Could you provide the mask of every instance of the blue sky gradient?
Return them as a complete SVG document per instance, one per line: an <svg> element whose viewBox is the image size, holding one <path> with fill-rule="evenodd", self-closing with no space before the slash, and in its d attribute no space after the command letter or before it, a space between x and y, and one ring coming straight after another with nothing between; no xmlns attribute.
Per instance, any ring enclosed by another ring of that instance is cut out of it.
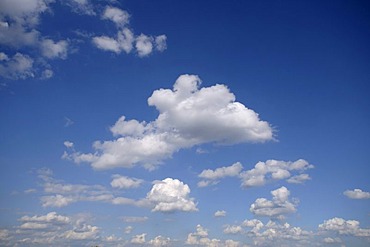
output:
<svg viewBox="0 0 370 247"><path fill-rule="evenodd" d="M370 188L369 184L370 110L370 5L365 1L191 1L39 0L0 0L0 246L270 246L368 246L370 239Z"/></svg>

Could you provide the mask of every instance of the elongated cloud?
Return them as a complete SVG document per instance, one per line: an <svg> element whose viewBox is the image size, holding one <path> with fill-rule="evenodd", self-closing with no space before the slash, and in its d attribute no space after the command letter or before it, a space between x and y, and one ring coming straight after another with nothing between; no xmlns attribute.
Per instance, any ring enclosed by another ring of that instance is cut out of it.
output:
<svg viewBox="0 0 370 247"><path fill-rule="evenodd" d="M353 190L346 190L343 194L349 198L352 199L370 199L370 192L363 191L360 189L355 189Z"/></svg>
<svg viewBox="0 0 370 247"><path fill-rule="evenodd" d="M94 169L106 169L118 167L130 167L140 164L149 169L153 169L165 159L181 149L188 148L206 143L215 143L228 145L246 142L262 142L273 140L273 131L268 122L260 120L257 113L236 101L235 96L225 85L216 85L208 87L199 88L201 81L197 75L182 75L176 81L172 89L160 89L153 92L152 96L148 98L148 104L155 107L159 112L157 119L149 123L136 120L127 120L123 115L111 128L113 135L119 137L111 141L99 141L94 143L95 152L86 154L73 151L65 154L64 158L70 159L77 163L85 162L90 163ZM230 169L240 169L240 164ZM230 171L224 171L227 173L216 176L223 176ZM214 174L222 172L218 171Z"/></svg>

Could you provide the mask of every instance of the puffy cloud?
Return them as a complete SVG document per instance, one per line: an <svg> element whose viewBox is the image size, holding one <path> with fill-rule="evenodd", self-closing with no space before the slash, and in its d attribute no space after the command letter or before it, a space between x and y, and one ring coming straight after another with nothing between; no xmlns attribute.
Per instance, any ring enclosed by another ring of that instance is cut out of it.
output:
<svg viewBox="0 0 370 247"><path fill-rule="evenodd" d="M117 54L121 53L123 51L127 52L125 53L130 53L133 47L134 38L133 34L131 30L127 28L123 28L122 30L118 31L117 36L114 38L109 37L105 36L99 36L93 37L92 41L95 46L100 49L113 52Z"/></svg>
<svg viewBox="0 0 370 247"><path fill-rule="evenodd" d="M105 19L113 21L118 27L122 27L129 23L129 20L130 16L127 11L125 11L115 7L107 6L104 11L103 16L102 14L102 19Z"/></svg>
<svg viewBox="0 0 370 247"><path fill-rule="evenodd" d="M69 148L73 148L74 144L72 143L74 142L66 141L63 143L65 147Z"/></svg>
<svg viewBox="0 0 370 247"><path fill-rule="evenodd" d="M219 210L215 212L214 215L216 217L225 217L226 215L226 211L222 210Z"/></svg>
<svg viewBox="0 0 370 247"><path fill-rule="evenodd" d="M16 80L21 79L26 79L30 77L34 77L34 71L33 66L34 60L30 57L26 55L20 53L16 53L13 57L9 58L7 57L5 53L3 53L3 57L7 59L3 59L0 63L0 76L2 76L8 79Z"/></svg>
<svg viewBox="0 0 370 247"><path fill-rule="evenodd" d="M144 244L146 240L145 239L146 233L142 233L144 234L136 235L131 239L131 243L134 244Z"/></svg>
<svg viewBox="0 0 370 247"><path fill-rule="evenodd" d="M349 198L352 199L369 199L370 197L370 192L366 192L361 190L362 189L355 189L353 190L346 190L343 194Z"/></svg>
<svg viewBox="0 0 370 247"><path fill-rule="evenodd" d="M155 183L150 191L147 195L147 199L155 205L152 211L167 212L182 211L187 212L196 211L198 210L195 203L193 198L189 198L190 191L190 187L177 179L167 178L163 180Z"/></svg>
<svg viewBox="0 0 370 247"><path fill-rule="evenodd" d="M68 42L65 40L63 40L56 42L50 39L44 39L41 43L41 45L40 45L43 56L44 56L50 59L58 58L65 59L67 58L68 46Z"/></svg>
<svg viewBox="0 0 370 247"><path fill-rule="evenodd" d="M171 238L160 236L160 235L156 237L148 242L151 245L155 247L169 246L171 240L169 239Z"/></svg>
<svg viewBox="0 0 370 247"><path fill-rule="evenodd" d="M65 238L67 239L78 240L95 239L97 238L99 233L99 229L98 227L85 224L80 228L71 230L70 230L65 233Z"/></svg>
<svg viewBox="0 0 370 247"><path fill-rule="evenodd" d="M132 226L127 226L126 228L125 226L124 233L126 234L130 234L132 232L133 228Z"/></svg>
<svg viewBox="0 0 370 247"><path fill-rule="evenodd" d="M329 244L341 243L342 242L340 238L335 238L328 237L324 238L323 242Z"/></svg>
<svg viewBox="0 0 370 247"><path fill-rule="evenodd" d="M245 227L252 228L250 232L257 233L264 227L264 225L261 221L256 219L251 219L253 220L246 220L241 224Z"/></svg>
<svg viewBox="0 0 370 247"><path fill-rule="evenodd" d="M217 168L216 170L212 170L208 169L207 170L203 170L198 176L199 177L207 180L203 180L198 183L198 187L203 187L210 184L216 182L211 180L217 180L226 177L231 177L238 176L241 171L243 168L242 164L238 162L230 166L226 167Z"/></svg>
<svg viewBox="0 0 370 247"><path fill-rule="evenodd" d="M47 224L32 222L28 222L23 224L19 227L22 229L45 229L49 226Z"/></svg>
<svg viewBox="0 0 370 247"><path fill-rule="evenodd" d="M48 79L52 78L54 74L54 72L50 69L46 69L42 72L41 77L41 79L45 80Z"/></svg>
<svg viewBox="0 0 370 247"><path fill-rule="evenodd" d="M131 178L124 176L119 175L115 174L117 175L113 175L113 179L111 183L111 186L114 188L125 189L136 188L140 186L143 182L143 180L135 178Z"/></svg>
<svg viewBox="0 0 370 247"><path fill-rule="evenodd" d="M137 164L141 164L148 169L152 169L164 159L170 157L175 152L183 148L187 148L206 143L233 144L245 142L263 142L273 139L273 131L268 123L260 120L258 114L240 103L235 101L235 97L224 84L199 89L200 81L199 77L194 75L182 75L176 81L172 89L162 89L154 91L147 103L151 106L155 106L159 113L158 119L149 123L130 120L121 117L111 129L114 135L120 135L117 139L111 141L95 142L93 146L96 152L88 154L75 153L63 155L77 163L84 162L91 163L92 167L98 169L105 169L119 167L131 167Z"/></svg>
<svg viewBox="0 0 370 247"><path fill-rule="evenodd" d="M139 57L144 57L152 53L153 47L153 43L152 38L146 35L142 34L136 38L136 42L135 46L137 50Z"/></svg>
<svg viewBox="0 0 370 247"><path fill-rule="evenodd" d="M293 162L288 161L268 160L265 162L258 162L253 169L247 171L241 172L240 176L242 180L242 186L246 188L250 187L261 186L265 184L270 178L271 176L271 180L278 180L287 179L288 182L293 183L301 183L311 178L306 174L300 174L292 177L292 173L301 173L309 169L315 168L310 164L306 161L302 159Z"/></svg>
<svg viewBox="0 0 370 247"><path fill-rule="evenodd" d="M167 36L165 35L160 35L155 37L155 46L156 50L160 51L161 52L162 52L167 49L167 43L166 45Z"/></svg>
<svg viewBox="0 0 370 247"><path fill-rule="evenodd" d="M273 218L283 219L285 214L292 213L296 211L296 204L289 201L290 191L284 186L280 188L272 191L271 192L272 196L273 196L272 200L268 200L265 198L258 198L250 207L250 211L254 214L260 216L265 216Z"/></svg>
<svg viewBox="0 0 370 247"><path fill-rule="evenodd" d="M228 225L224 228L223 232L226 234L235 234L242 233L243 231L242 227L241 226L233 225L232 226Z"/></svg>
<svg viewBox="0 0 370 247"><path fill-rule="evenodd" d="M189 233L186 241L185 244L190 245L204 246L213 247L236 247L241 246L241 245L238 241L228 240L222 241L218 239L212 239L208 238L208 230L204 228L200 225L197 225L196 230L197 231L193 233Z"/></svg>
<svg viewBox="0 0 370 247"><path fill-rule="evenodd" d="M358 237L370 237L370 229L366 229L360 228L360 222L359 222L355 220L346 220L342 218L335 217L335 218L330 219L319 225L319 230L324 231L333 231L338 233L342 235L350 235Z"/></svg>

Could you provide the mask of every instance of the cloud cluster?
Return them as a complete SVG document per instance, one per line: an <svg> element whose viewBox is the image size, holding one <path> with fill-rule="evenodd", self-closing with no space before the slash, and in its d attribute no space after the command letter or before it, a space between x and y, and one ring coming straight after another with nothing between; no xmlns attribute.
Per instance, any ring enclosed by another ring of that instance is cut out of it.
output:
<svg viewBox="0 0 370 247"><path fill-rule="evenodd" d="M370 192L363 191L360 189L355 189L353 190L346 190L343 194L349 198L352 199L370 199Z"/></svg>
<svg viewBox="0 0 370 247"><path fill-rule="evenodd" d="M208 87L199 88L201 81L197 75L181 75L176 81L172 89L161 89L154 91L148 100L148 104L155 107L160 112L156 120L148 123L135 120L127 120L123 115L111 128L113 135L119 138L109 141L96 141L93 146L96 152L86 154L73 151L65 154L64 158L70 159L77 163L86 162L90 163L94 169L105 169L119 167L130 167L140 164L149 169L155 168L163 159L168 158L175 152L184 148L188 148L206 143L233 144L247 142L265 142L273 139L273 130L267 122L260 120L258 114L240 103L235 101L235 97L225 85L216 85ZM221 175L222 171L217 171L218 175L214 174L204 176L219 176L232 175L229 170L223 172L230 173ZM240 165L236 164L232 169L240 169Z"/></svg>
<svg viewBox="0 0 370 247"><path fill-rule="evenodd" d="M19 219L21 223L15 232L8 232L8 238L11 237L15 243L22 245L20 246L28 245L26 246L35 245L46 245L61 246L64 244L77 244L77 241L81 244L81 241L88 241L100 238L100 229L96 226L91 225L86 221L86 217L80 216L72 216L74 217L60 215L55 212L51 212L44 215L24 216Z"/></svg>
<svg viewBox="0 0 370 247"><path fill-rule="evenodd" d="M39 175L43 182L44 195L41 198L42 207L64 207L77 202L98 202L109 203L115 205L126 205L138 207L152 208L152 212L158 212L169 213L177 211L188 212L198 211L194 198L190 197L190 187L177 179L167 178L161 181L155 181L151 189L147 194L145 198L137 199L128 198L116 195L116 191L112 191L100 185L69 184L59 180L53 179L51 170L42 170ZM144 180L118 175L114 175L111 184L112 188L127 189L131 189L139 186ZM124 222L135 222L147 220L147 217L124 217Z"/></svg>
<svg viewBox="0 0 370 247"><path fill-rule="evenodd" d="M287 182L292 183L302 183L307 180L311 179L307 173L302 173L308 169L312 169L314 166L310 164L306 161L302 159L300 159L294 162L290 162L274 160L268 160L265 162L258 162L253 169L244 172L240 174L242 181L242 186L246 188L250 187L261 186L265 184L269 180L279 180L286 179ZM300 173L297 175L292 175L292 173Z"/></svg>
<svg viewBox="0 0 370 247"><path fill-rule="evenodd" d="M339 233L341 235L350 235L358 237L370 237L370 229L366 229L360 228L360 224L358 221L354 220L346 220L342 218L335 217L335 218L330 219L319 225L319 230L324 231L331 231Z"/></svg>
<svg viewBox="0 0 370 247"><path fill-rule="evenodd" d="M192 233L189 233L187 239L185 243L188 245L204 246L213 247L238 247L243 245L240 242L236 241L230 239L223 241L219 239L214 239L216 238L210 239L208 236L208 230L201 226L202 225L197 225L196 228L196 232Z"/></svg>
<svg viewBox="0 0 370 247"><path fill-rule="evenodd" d="M55 75L48 61L55 59L67 59L69 53L78 51L77 44L85 43L70 37L60 38L60 33L55 35L58 39L52 39L53 33L42 33L42 15L48 14L52 18L56 0L11 0L0 1L0 44L8 48L7 54L2 52L0 56L0 76L12 80L35 78L48 79ZM163 52L166 48L166 35L151 36L143 34L135 35L132 30L128 27L130 15L127 11L121 9L110 5L106 6L102 12L100 5L89 0L69 0L61 2L64 5L69 6L71 11L80 15L96 16L100 12L100 19L104 21L107 20L113 22L116 26L118 31L116 37L111 37L104 35L93 35L91 43L99 49L110 51L118 54L124 51L129 54L134 49L139 57L145 57L149 55L154 51ZM28 49L27 54L24 49ZM92 37L83 37L89 39Z"/></svg>
<svg viewBox="0 0 370 247"><path fill-rule="evenodd" d="M194 199L189 197L190 193L190 189L188 185L176 179L168 178L164 180L156 182L148 193L146 198L155 205L152 211L155 212L169 212L180 211L189 212L198 210L194 201Z"/></svg>
<svg viewBox="0 0 370 247"><path fill-rule="evenodd" d="M296 210L296 203L290 202L289 199L290 192L285 186L282 187L275 190L271 191L273 197L271 201L265 198L259 198L250 206L250 210L254 215L280 219L284 219L286 214L294 213Z"/></svg>
<svg viewBox="0 0 370 247"><path fill-rule="evenodd" d="M102 50L113 52L119 54L123 51L128 54L135 48L137 53L139 57L144 57L149 55L155 50L161 52L165 50L167 46L166 43L167 35L150 36L143 34L138 35L134 35L133 31L128 27L130 16L128 12L112 6L107 6L102 14L101 18L104 20L108 20L113 22L116 26L118 30L115 37L110 37L105 35L99 36L94 36L92 39L93 44L98 48Z"/></svg>
<svg viewBox="0 0 370 247"><path fill-rule="evenodd" d="M268 160L265 162L258 162L253 169L242 171L244 166L239 162L235 163L231 166L221 167L214 170L208 169L202 171L198 176L202 180L198 182L198 187L204 187L216 184L218 183L220 179L227 177L237 177L241 179L241 187L247 188L265 185L267 182L281 180L285 179L289 183L303 183L306 181L311 179L307 173L302 173L315 167L302 159L298 160L293 162L288 161Z"/></svg>

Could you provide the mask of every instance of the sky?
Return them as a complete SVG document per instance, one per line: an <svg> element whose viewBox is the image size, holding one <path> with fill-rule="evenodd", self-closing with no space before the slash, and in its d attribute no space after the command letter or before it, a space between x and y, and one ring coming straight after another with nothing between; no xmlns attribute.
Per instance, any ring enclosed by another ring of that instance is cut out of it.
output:
<svg viewBox="0 0 370 247"><path fill-rule="evenodd" d="M0 246L222 246L231 247L266 246L369 246L370 242L370 155L370 6L368 1L268 1L196 1L144 0L128 1L106 0L0 0Z"/></svg>

